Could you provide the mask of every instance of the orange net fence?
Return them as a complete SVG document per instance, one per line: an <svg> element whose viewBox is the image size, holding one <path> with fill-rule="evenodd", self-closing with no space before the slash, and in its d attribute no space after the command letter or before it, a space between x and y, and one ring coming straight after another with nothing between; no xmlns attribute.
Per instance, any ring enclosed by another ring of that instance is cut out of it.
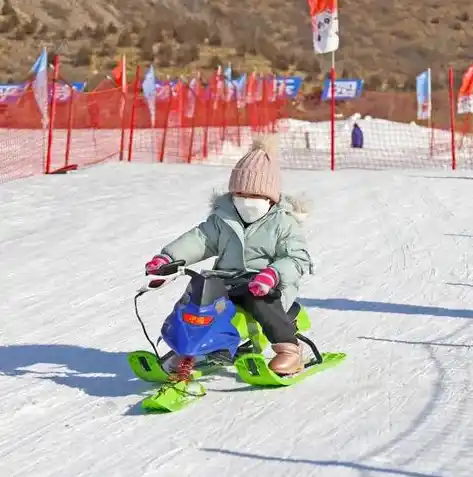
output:
<svg viewBox="0 0 473 477"><path fill-rule="evenodd" d="M347 168L385 169L394 168L414 169L431 168L451 168L454 155L456 168L473 168L473 131L471 115L457 114L455 103L451 109L449 90L433 93L431 120L417 120L417 101L415 92L365 92L359 99L350 101L336 101L335 106L332 136L331 125L332 112L330 103L320 101L319 95L305 98L298 106L290 111L291 125L290 132L283 137L291 163L304 167L323 169L330 167L331 154L334 154L335 169ZM356 147L354 128L355 124L362 130L362 147ZM452 128L452 111L454 123Z"/></svg>
<svg viewBox="0 0 473 477"><path fill-rule="evenodd" d="M50 101L49 110L52 125L44 125L33 91L29 89L15 102L0 106L0 182L45 173L52 173L114 160L118 161L219 164L233 165L247 149L255 134L263 132L279 133L280 138L281 166L293 169L362 168L368 169L450 167L469 168L473 167L473 122L470 114L456 115L456 105L452 108L449 90L434 93L432 121L416 121L416 93L397 93L365 92L360 99L335 103L334 107L311 96L300 102L290 101L282 94L275 94L269 79L258 92L246 90L243 95L229 95L216 89L215 84L194 87L182 82L177 87L164 86L151 106L143 95L138 81L129 84L126 93L110 85L89 93L72 91L67 101ZM362 130L362 146L354 144L354 127Z"/></svg>

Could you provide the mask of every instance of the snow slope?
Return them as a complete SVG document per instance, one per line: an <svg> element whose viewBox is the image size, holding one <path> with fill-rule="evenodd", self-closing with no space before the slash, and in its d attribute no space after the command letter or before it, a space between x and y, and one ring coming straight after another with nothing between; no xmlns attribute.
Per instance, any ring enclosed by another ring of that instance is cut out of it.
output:
<svg viewBox="0 0 473 477"><path fill-rule="evenodd" d="M426 476L471 477L473 462L472 342L473 338L473 229L470 205L473 199L473 177L441 171L401 172L342 171L336 172L285 171L285 190L304 192L313 199L314 212L306 227L318 272L300 290L301 301L308 307L314 325L311 335L323 350L348 352L346 363L289 389L254 391L227 373L207 381L208 396L182 412L166 415L142 415L138 404L151 387L133 379L126 362L126 351L148 347L133 313L133 293L142 282L143 263L164 244L205 216L212 187L225 188L229 168L213 166L108 164L64 176L37 177L1 185L0 189L0 475L47 477L204 477L213 476L329 477ZM154 335L186 282L172 284L163 295L151 294L143 298L142 313Z"/></svg>

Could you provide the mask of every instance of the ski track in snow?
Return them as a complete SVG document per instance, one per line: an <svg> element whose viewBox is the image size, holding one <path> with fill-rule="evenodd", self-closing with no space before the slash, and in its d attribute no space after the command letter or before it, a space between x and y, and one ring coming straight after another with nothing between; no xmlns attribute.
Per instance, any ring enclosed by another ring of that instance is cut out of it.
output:
<svg viewBox="0 0 473 477"><path fill-rule="evenodd" d="M317 271L301 288L300 298L312 317L311 335L322 350L348 352L346 363L287 389L255 390L232 378L232 371L206 379L207 397L179 413L164 415L143 415L138 404L152 387L134 379L126 364L126 351L149 348L133 312L133 294L143 280L143 264L164 244L206 217L212 188L225 189L229 172L227 167L116 164L95 167L65 176L36 177L0 186L0 319L0 476L16 477L30 474L43 477L184 477L228 476L315 477L470 477L473 464L473 400L472 396L473 294L473 228L469 206L473 182L454 173L345 171L331 172L284 171L284 191L307 194L314 206L306 226ZM141 313L154 336L186 282L172 283L164 294L150 294L141 300Z"/></svg>

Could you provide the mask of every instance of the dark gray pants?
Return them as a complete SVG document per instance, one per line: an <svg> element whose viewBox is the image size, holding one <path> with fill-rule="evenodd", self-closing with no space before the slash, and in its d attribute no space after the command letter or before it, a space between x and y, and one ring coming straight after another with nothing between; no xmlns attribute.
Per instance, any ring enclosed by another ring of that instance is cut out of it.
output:
<svg viewBox="0 0 473 477"><path fill-rule="evenodd" d="M284 310L280 298L260 297L255 297L248 291L230 297L233 303L240 306L252 315L256 321L260 324L265 335L271 344L282 343L290 343L297 344L297 338L294 336L297 331L295 326L291 321Z"/></svg>

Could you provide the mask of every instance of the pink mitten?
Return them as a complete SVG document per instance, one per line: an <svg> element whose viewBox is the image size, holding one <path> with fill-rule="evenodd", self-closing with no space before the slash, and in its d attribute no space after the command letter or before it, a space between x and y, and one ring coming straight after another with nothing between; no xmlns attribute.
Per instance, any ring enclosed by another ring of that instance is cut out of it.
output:
<svg viewBox="0 0 473 477"><path fill-rule="evenodd" d="M276 271L273 268L269 267L263 270L254 277L250 282L248 287L250 292L255 296L259 297L264 296L268 294L270 290L276 287L278 283L278 276Z"/></svg>
<svg viewBox="0 0 473 477"><path fill-rule="evenodd" d="M148 274L152 273L156 271L161 267L170 263L171 261L172 260L168 257L163 255L155 255L151 261L147 262L145 266L146 274Z"/></svg>

